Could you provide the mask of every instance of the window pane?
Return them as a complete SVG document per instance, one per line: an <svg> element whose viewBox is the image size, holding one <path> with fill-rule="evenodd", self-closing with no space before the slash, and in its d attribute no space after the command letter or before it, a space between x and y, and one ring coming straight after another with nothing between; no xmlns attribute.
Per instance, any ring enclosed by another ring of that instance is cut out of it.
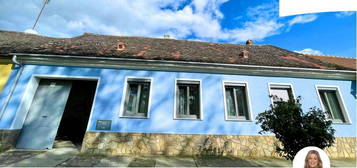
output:
<svg viewBox="0 0 357 168"><path fill-rule="evenodd" d="M149 93L150 87L150 83L146 82L141 84L141 92L139 105L139 109L138 113L144 113L146 115L148 109Z"/></svg>
<svg viewBox="0 0 357 168"><path fill-rule="evenodd" d="M185 115L187 115L188 114L187 109L187 86L178 86L178 93L179 91L178 96L179 94L178 99L178 114Z"/></svg>
<svg viewBox="0 0 357 168"><path fill-rule="evenodd" d="M126 116L134 116L145 117L147 116L149 100L150 90L150 82L144 81L140 79L135 80L127 81L127 91L125 99L124 111L123 115Z"/></svg>
<svg viewBox="0 0 357 168"><path fill-rule="evenodd" d="M242 118L247 120L249 119L248 110L248 103L246 95L246 91L245 86L226 86L225 88L226 98L226 102L227 114L229 119L242 119Z"/></svg>
<svg viewBox="0 0 357 168"><path fill-rule="evenodd" d="M337 98L336 91L327 91L328 102L329 101L331 105L332 116L333 114L334 119L339 119L343 121L344 122L342 114L342 110Z"/></svg>
<svg viewBox="0 0 357 168"><path fill-rule="evenodd" d="M178 118L182 118L197 119L200 117L200 99L199 84L195 84L198 82L194 81L190 81L187 83L180 83L185 81L179 81L181 82L177 84L177 91L176 100L177 104L176 111L176 115Z"/></svg>
<svg viewBox="0 0 357 168"><path fill-rule="evenodd" d="M199 117L199 110L200 112L199 105L199 92L198 85L190 85L189 88L189 109L190 115L196 115L198 119Z"/></svg>
<svg viewBox="0 0 357 168"><path fill-rule="evenodd" d="M235 107L234 96L233 92L233 88L227 88L226 86L226 99L227 113L229 118L232 117L236 117Z"/></svg>
<svg viewBox="0 0 357 168"><path fill-rule="evenodd" d="M331 110L328 105L327 99L327 95L325 91L321 90L319 92L322 102L322 103L324 107L324 108L327 112L328 117L331 119L333 118L331 115Z"/></svg>
<svg viewBox="0 0 357 168"><path fill-rule="evenodd" d="M128 84L128 99L126 108L125 113L136 113L136 104L138 97L138 84Z"/></svg>
<svg viewBox="0 0 357 168"><path fill-rule="evenodd" d="M331 118L334 119L340 120L343 122L345 122L345 120L343 116L341 106L338 100L336 91L334 90L321 90L319 92L322 97L323 104L328 112Z"/></svg>
<svg viewBox="0 0 357 168"><path fill-rule="evenodd" d="M291 89L283 88L271 88L271 95L274 95L272 96L276 95L278 98L273 97L273 102L276 103L274 102L279 102L281 98L283 101L287 101L291 98L289 97L292 97Z"/></svg>
<svg viewBox="0 0 357 168"><path fill-rule="evenodd" d="M245 87L238 87L234 90L236 90L237 101L238 109L238 116L242 116L244 117L245 115L246 119L248 119L247 104L246 98Z"/></svg>

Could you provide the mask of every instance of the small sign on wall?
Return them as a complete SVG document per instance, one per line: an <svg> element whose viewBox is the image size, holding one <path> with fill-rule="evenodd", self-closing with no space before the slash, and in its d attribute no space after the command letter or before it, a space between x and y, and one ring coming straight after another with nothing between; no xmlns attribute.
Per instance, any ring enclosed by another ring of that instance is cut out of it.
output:
<svg viewBox="0 0 357 168"><path fill-rule="evenodd" d="M111 130L111 120L97 120L96 129L97 130Z"/></svg>

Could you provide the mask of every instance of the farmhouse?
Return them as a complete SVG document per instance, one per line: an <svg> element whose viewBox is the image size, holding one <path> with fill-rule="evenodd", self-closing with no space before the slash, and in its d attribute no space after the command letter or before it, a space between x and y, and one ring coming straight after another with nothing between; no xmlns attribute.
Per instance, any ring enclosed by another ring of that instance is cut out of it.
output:
<svg viewBox="0 0 357 168"><path fill-rule="evenodd" d="M255 122L255 117L269 108L276 101L268 95L276 95L285 100L302 95L302 104L305 111L314 106L322 108L333 122L333 126L336 131L336 145L326 150L331 157L356 158L356 67L344 65L357 60L333 57L332 61L323 60L328 56L311 56L297 53L269 45L256 45L250 40L244 45L177 40L165 38L153 38L114 36L87 34L72 38L55 38L0 30L0 52L2 65L14 64L9 76L3 75L8 79L0 95L0 125L1 149L15 148L26 149L51 149L56 141L67 140L81 146L81 152L117 155L130 155L134 154L149 155L153 154L176 155L212 154L247 157L276 156L274 145L277 141L272 135L258 135L260 128Z"/></svg>

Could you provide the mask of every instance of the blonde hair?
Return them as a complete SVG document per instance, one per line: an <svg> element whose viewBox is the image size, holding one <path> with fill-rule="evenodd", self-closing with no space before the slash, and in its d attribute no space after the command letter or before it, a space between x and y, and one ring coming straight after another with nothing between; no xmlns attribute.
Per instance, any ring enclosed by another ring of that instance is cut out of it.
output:
<svg viewBox="0 0 357 168"><path fill-rule="evenodd" d="M305 160L305 164L304 168L310 168L309 164L308 163L308 159L309 155L314 154L317 156L318 162L317 167L315 168L322 168L323 166L323 164L319 154L318 151L314 150L310 150L307 154Z"/></svg>

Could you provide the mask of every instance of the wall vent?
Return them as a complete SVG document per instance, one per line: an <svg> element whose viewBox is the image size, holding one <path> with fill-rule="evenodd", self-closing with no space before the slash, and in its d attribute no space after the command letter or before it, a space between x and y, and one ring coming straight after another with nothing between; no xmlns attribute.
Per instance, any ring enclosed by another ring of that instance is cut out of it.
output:
<svg viewBox="0 0 357 168"><path fill-rule="evenodd" d="M248 58L249 56L249 51L245 50L242 50L240 54L239 55L240 58Z"/></svg>
<svg viewBox="0 0 357 168"><path fill-rule="evenodd" d="M126 49L126 44L122 42L118 42L117 45L117 49L118 51L122 51Z"/></svg>

